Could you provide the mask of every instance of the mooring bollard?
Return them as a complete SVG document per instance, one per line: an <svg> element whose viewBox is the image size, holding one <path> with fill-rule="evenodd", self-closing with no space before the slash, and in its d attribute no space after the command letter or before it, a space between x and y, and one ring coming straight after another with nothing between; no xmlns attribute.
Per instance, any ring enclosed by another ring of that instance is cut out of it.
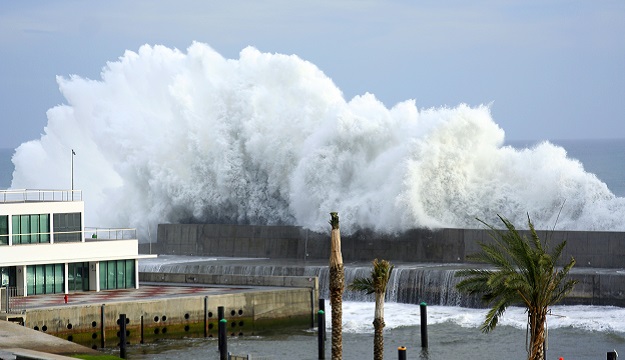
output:
<svg viewBox="0 0 625 360"><path fill-rule="evenodd" d="M427 348L428 346L427 320L427 305L425 302L421 302L420 305L421 330L421 345L423 348Z"/></svg>
<svg viewBox="0 0 625 360"><path fill-rule="evenodd" d="M227 321L225 318L225 309L223 306L219 306L218 309L218 347L220 355L220 360L228 360L227 343Z"/></svg>
<svg viewBox="0 0 625 360"><path fill-rule="evenodd" d="M119 326L120 352L120 356L122 359L126 359L126 314L120 314L119 317Z"/></svg>
<svg viewBox="0 0 625 360"><path fill-rule="evenodd" d="M607 352L607 360L616 360L618 356L617 352L615 351L610 351L612 352Z"/></svg>
<svg viewBox="0 0 625 360"><path fill-rule="evenodd" d="M218 339L220 356L220 360L228 360L227 341L227 334L226 330L227 326L227 321L224 317L223 319L219 320L218 331Z"/></svg>
<svg viewBox="0 0 625 360"><path fill-rule="evenodd" d="M325 359L325 314L324 310L319 309L317 316L318 330L318 359Z"/></svg>
<svg viewBox="0 0 625 360"><path fill-rule="evenodd" d="M324 311L324 324L326 320L325 318L325 299L319 299L319 310L320 310ZM327 340L327 333L325 325L322 330L323 332L323 339L326 340Z"/></svg>
<svg viewBox="0 0 625 360"><path fill-rule="evenodd" d="M398 348L398 360L406 360L406 347L401 346L399 347Z"/></svg>

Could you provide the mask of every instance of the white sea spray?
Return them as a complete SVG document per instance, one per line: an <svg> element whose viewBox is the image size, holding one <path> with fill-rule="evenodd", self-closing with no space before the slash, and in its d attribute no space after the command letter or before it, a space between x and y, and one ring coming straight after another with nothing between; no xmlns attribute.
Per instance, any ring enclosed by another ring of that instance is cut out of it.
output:
<svg viewBox="0 0 625 360"><path fill-rule="evenodd" d="M625 325L622 320L625 316L625 308L609 306L593 306L581 305L571 306L557 305L550 308L550 314L547 319L549 329L574 328L585 331L625 334ZM477 309L442 306L433 306L427 305L427 320L429 325L451 323L468 328L479 328L483 322L488 309ZM372 332L373 327L372 323L375 303L371 302L343 302L343 319L345 332L362 333ZM408 326L420 326L420 305L386 302L385 307L385 322L387 330ZM525 331L527 324L527 314L524 308L518 307L509 307L497 326L508 326ZM326 306L329 310L329 301Z"/></svg>
<svg viewBox="0 0 625 360"><path fill-rule="evenodd" d="M346 101L338 87L314 65L293 55L262 53L251 47L242 50L238 59L226 59L205 44L194 43L185 52L160 46L143 46L136 52L129 51L103 68L100 80L78 77L58 78L59 87L67 102L47 111L48 122L41 137L18 146L13 159L15 166L12 183L13 188L70 188L70 150L74 148L75 188L84 190L87 226L138 227L142 238L159 223L188 221L203 222L300 225L313 230L326 230L329 211L339 211L344 233L366 227L387 233L417 227L479 227L476 216L494 224L499 213L521 226L529 213L538 228L552 228L563 205L556 228L572 230L624 230L625 199L614 196L596 176L585 171L581 163L568 157L564 149L547 142L520 151L504 145L504 132L492 118L488 105L419 109L412 99L387 107L369 92Z"/></svg>

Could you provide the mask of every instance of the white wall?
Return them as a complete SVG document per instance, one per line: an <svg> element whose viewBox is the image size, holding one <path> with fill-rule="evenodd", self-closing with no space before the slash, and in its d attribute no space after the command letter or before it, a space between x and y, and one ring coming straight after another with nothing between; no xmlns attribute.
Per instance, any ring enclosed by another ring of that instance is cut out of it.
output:
<svg viewBox="0 0 625 360"><path fill-rule="evenodd" d="M137 258L138 254L138 240L108 240L104 241L96 241L69 243L44 244L26 244L0 247L0 266L11 266L44 264L61 263L88 262L104 260L116 260Z"/></svg>

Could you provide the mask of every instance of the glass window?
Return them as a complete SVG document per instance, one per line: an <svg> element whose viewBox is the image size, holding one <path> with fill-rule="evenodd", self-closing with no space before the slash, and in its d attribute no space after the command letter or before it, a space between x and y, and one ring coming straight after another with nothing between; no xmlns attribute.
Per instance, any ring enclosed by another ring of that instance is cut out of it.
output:
<svg viewBox="0 0 625 360"><path fill-rule="evenodd" d="M63 293L64 291L64 275L65 277L64 268L64 264L56 264L54 265L55 269L55 284L54 293Z"/></svg>
<svg viewBox="0 0 625 360"><path fill-rule="evenodd" d="M30 216L29 221L30 219L30 230L29 228L31 235L31 243L39 243L40 234L39 233L39 217L37 216Z"/></svg>
<svg viewBox="0 0 625 360"><path fill-rule="evenodd" d="M117 272L117 288L119 289L124 288L126 287L125 280L125 260L119 260L116 262Z"/></svg>
<svg viewBox="0 0 625 360"><path fill-rule="evenodd" d="M104 290L112 289L135 288L135 262L134 258L129 260L123 260L100 262L100 289ZM88 276L88 268L85 268L85 277L86 279Z"/></svg>
<svg viewBox="0 0 625 360"><path fill-rule="evenodd" d="M134 288L135 286L135 261L136 260L132 259L130 260L126 260L125 268L126 267L125 271L126 279L125 284L126 282L126 288Z"/></svg>
<svg viewBox="0 0 625 360"><path fill-rule="evenodd" d="M89 281L88 263L81 263L77 264L79 265L76 270L76 286L77 290L81 290L84 291L88 290L89 286L87 285L89 284L88 279Z"/></svg>
<svg viewBox="0 0 625 360"><path fill-rule="evenodd" d="M39 215L39 223L40 241L42 243L49 243L50 241L50 231L49 218L49 214L43 214Z"/></svg>
<svg viewBox="0 0 625 360"><path fill-rule="evenodd" d="M41 265L36 265L35 267L34 265L35 271L35 294L44 294L45 292L45 267Z"/></svg>
<svg viewBox="0 0 625 360"><path fill-rule="evenodd" d="M115 289L116 287L116 261L112 260L114 261L108 261L108 266L107 286L108 284L107 289Z"/></svg>
<svg viewBox="0 0 625 360"><path fill-rule="evenodd" d="M27 293L28 295L32 295L36 294L35 289L35 266L27 266L26 280L27 284Z"/></svg>
<svg viewBox="0 0 625 360"><path fill-rule="evenodd" d="M99 278L100 284L100 289L103 290L108 289L107 282L107 262L103 261L99 263L100 265L100 280Z"/></svg>
<svg viewBox="0 0 625 360"><path fill-rule="evenodd" d="M60 213L53 215L54 224L55 242L77 242L81 241L81 233L82 229L81 224L81 213Z"/></svg>
<svg viewBox="0 0 625 360"><path fill-rule="evenodd" d="M13 228L13 244L30 244L44 242L49 242L50 240L49 233L49 214L34 214L32 215L16 215L12 216Z"/></svg>
<svg viewBox="0 0 625 360"><path fill-rule="evenodd" d="M55 289L55 271L54 264L46 264L44 270L45 268L45 293L48 294L54 293Z"/></svg>
<svg viewBox="0 0 625 360"><path fill-rule="evenodd" d="M29 295L60 293L64 292L64 264L46 264L42 265L27 266L27 290Z"/></svg>
<svg viewBox="0 0 625 360"><path fill-rule="evenodd" d="M81 263L70 263L68 267L68 286L70 291L89 291L89 262L83 262Z"/></svg>
<svg viewBox="0 0 625 360"><path fill-rule="evenodd" d="M75 274L76 270L75 268L76 264L72 263L68 264L68 290L71 291L75 290L74 283L75 285Z"/></svg>
<svg viewBox="0 0 625 360"><path fill-rule="evenodd" d="M20 234L28 234L26 235L22 235L20 243L25 244L30 243L30 231L29 227L30 221L29 223L30 216L28 215L20 215Z"/></svg>
<svg viewBox="0 0 625 360"><path fill-rule="evenodd" d="M9 241L8 236L9 232L8 225L8 215L3 215L5 216L0 216L0 245L8 245Z"/></svg>

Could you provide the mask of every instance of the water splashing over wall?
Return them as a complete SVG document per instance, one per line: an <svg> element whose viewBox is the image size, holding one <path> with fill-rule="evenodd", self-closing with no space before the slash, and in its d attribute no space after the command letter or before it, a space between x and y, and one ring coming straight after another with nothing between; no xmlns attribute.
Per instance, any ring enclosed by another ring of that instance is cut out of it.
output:
<svg viewBox="0 0 625 360"><path fill-rule="evenodd" d="M242 49L239 59L225 59L207 45L195 42L185 52L160 46L142 46L138 52L127 51L118 60L105 65L98 81L78 77L58 78L59 88L68 102L47 111L48 122L40 139L27 142L15 149L12 188L67 188L70 183L70 149L75 149L75 186L85 192L87 226L138 227L143 238L156 224L188 222L269 225L282 224L303 226L312 230L326 229L328 211L338 211L343 215L342 230L345 234L365 227L380 232L393 232L419 227L476 227L475 216L495 224L497 214L503 214L514 223L523 224L529 212L537 228L551 228L563 202L567 200L558 221L558 229L581 230L625 230L625 199L615 197L597 177L584 171L580 162L568 158L563 148L545 142L531 149L517 150L504 145L504 131L495 123L487 106L419 109L412 99L388 108L369 93L346 100L334 83L313 64L294 56L263 53L253 48Z"/></svg>

